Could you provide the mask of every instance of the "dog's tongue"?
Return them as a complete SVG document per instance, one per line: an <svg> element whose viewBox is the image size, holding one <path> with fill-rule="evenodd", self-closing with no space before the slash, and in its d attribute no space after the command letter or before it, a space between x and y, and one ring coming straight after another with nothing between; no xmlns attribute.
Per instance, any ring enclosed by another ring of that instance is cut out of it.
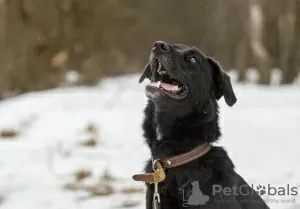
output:
<svg viewBox="0 0 300 209"><path fill-rule="evenodd" d="M161 82L160 84L160 88L161 87L166 90L168 91L172 91L174 88L175 87L177 86L175 85L174 85L166 83Z"/></svg>

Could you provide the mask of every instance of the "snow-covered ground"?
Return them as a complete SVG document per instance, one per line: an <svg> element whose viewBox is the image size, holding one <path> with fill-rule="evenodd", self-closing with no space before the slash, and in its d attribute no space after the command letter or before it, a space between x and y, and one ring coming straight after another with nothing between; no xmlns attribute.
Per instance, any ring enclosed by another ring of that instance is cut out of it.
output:
<svg viewBox="0 0 300 209"><path fill-rule="evenodd" d="M17 135L8 137L0 137L0 209L106 209L126 207L140 209L144 208L144 194L140 190L136 193L124 190L143 189L143 184L131 181L131 175L141 171L146 160L149 156L149 152L144 143L141 130L142 112L146 100L143 91L143 86L137 84L138 76L127 76L119 78L106 79L98 87L79 87L59 89L43 92L35 92L0 102L0 135ZM300 124L300 86L268 87L261 87L253 85L234 85L234 86L239 102L232 108L227 107L223 100L219 102L221 106L221 125L223 134L220 144L227 149L236 166L236 170L251 184L277 187L297 187L298 195L294 196L262 196L272 202L268 204L275 209L293 209L300 208L300 136L299 132ZM88 189L98 184L103 188L112 188L112 195L95 194L93 189ZM80 181L76 181L74 175L80 171L90 172L89 176ZM81 189L69 189L73 184ZM105 173L109 173L105 179L101 178ZM281 200L293 201L283 204ZM90 140L91 146L85 144ZM109 177L115 178L109 181Z"/></svg>

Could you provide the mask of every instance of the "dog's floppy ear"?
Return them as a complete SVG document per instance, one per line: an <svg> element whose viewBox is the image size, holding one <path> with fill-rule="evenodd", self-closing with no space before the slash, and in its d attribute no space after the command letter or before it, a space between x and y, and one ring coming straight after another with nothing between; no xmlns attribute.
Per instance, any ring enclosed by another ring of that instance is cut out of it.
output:
<svg viewBox="0 0 300 209"><path fill-rule="evenodd" d="M218 63L211 58L207 58L209 65L210 65L213 72L213 77L215 89L215 96L218 101L223 95L227 105L231 106L235 104L237 100L232 87L230 78L226 73L221 70L221 68Z"/></svg>
<svg viewBox="0 0 300 209"><path fill-rule="evenodd" d="M149 78L150 80L151 76L151 72L150 65L149 62L145 67L143 72L139 80L139 83L142 83L143 82L145 78Z"/></svg>

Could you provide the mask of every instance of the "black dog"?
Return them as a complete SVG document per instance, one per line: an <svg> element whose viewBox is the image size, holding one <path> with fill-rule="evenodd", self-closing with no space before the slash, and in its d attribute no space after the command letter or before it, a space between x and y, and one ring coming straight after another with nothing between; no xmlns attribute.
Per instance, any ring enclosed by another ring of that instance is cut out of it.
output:
<svg viewBox="0 0 300 209"><path fill-rule="evenodd" d="M158 40L152 49L149 62L140 79L141 83L146 77L152 82L146 86L146 95L149 100L145 110L145 119L143 125L144 135L151 150L152 157L156 159L185 153L204 143L212 143L217 141L221 134L218 123L218 106L217 101L223 96L228 105L232 106L236 101L229 76L221 70L219 65L212 59L203 55L197 48L192 48L179 44L172 45ZM212 147L210 151L202 157L179 167L166 170L166 179L159 184L159 190L162 209L200 208L223 209L267 209L268 207L261 198L234 170L234 166L223 147ZM154 188L154 184L147 184L146 209L152 209ZM145 172L152 172L152 163L150 159Z"/></svg>

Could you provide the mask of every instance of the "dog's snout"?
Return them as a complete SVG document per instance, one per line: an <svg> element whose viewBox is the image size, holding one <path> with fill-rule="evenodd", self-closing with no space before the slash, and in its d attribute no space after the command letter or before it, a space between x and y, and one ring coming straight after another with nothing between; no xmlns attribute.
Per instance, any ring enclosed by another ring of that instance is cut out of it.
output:
<svg viewBox="0 0 300 209"><path fill-rule="evenodd" d="M161 41L158 41L154 43L153 49L156 49L162 51L169 51L170 49L169 45L165 42Z"/></svg>

